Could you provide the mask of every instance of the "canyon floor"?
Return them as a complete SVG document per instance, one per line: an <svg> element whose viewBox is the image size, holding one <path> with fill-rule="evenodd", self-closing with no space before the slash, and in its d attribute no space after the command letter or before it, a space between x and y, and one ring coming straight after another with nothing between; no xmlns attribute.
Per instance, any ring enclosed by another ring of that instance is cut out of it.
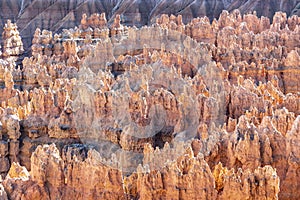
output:
<svg viewBox="0 0 300 200"><path fill-rule="evenodd" d="M295 1L282 2L280 9L288 13L271 11L266 18L263 11L250 12L236 1L224 1L218 9L219 14L197 17L186 14L181 15L161 14L166 6L163 1L155 3L151 19L136 26L129 23L128 12L110 14L106 12L81 14L79 23L64 25L70 18L63 18L60 28L49 30L32 20L27 25L20 23L33 2L21 1L17 11L24 7L17 20L7 20L3 26L0 73L0 200L97 199L284 199L300 199L300 19ZM27 30L36 27L28 38L20 30ZM126 0L118 3L118 9L127 8ZM249 1L247 5L257 6L256 1ZM57 4L53 3L53 7L57 10ZM90 5L83 1L82 6Z"/></svg>

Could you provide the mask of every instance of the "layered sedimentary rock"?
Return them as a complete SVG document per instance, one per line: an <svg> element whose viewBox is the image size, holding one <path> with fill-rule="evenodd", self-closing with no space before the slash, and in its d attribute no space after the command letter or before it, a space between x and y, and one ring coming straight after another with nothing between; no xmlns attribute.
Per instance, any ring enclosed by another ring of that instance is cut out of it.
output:
<svg viewBox="0 0 300 200"><path fill-rule="evenodd" d="M182 15L182 19L186 23L194 18L199 17L208 16L210 20L218 18L223 9L231 11L238 8L244 14L254 11L260 16L272 18L275 12L280 11L286 12L288 16L299 15L299 2L295 0L272 0L268 1L250 0L189 0L185 1L165 0L160 1L154 0L147 0L133 1L129 0L105 1L81 0L81 1L66 0L50 1L38 0L34 1L24 0L8 0L1 3L1 23L0 27L1 31L7 19L12 20L17 23L24 41L25 48L29 48L36 28L45 29L55 32L60 31L65 28L72 28L80 24L82 14L86 12L88 16L94 13L105 13L110 24L118 14L122 16L122 22L128 25L142 26L155 22L156 18L163 14L167 14Z"/></svg>
<svg viewBox="0 0 300 200"><path fill-rule="evenodd" d="M221 164L217 165L213 173L209 166L202 156L194 157L192 149L190 148L186 150L186 154L169 163L159 171L147 171L147 169L139 166L137 172L123 179L121 171L104 165L101 160L99 153L94 150L90 150L85 146L80 145L74 146L66 146L63 150L62 158L60 156L58 150L54 145L48 146L39 146L32 157L31 177L25 168L14 163L10 171L3 184L9 193L9 197L13 199L19 198L26 199L38 198L39 199L54 199L58 198L69 199L95 199L99 198L108 199L125 199L129 198L150 199L158 199L162 198L173 199L225 199L229 198L271 199L276 199L279 191L279 178L273 168L269 166L258 168L253 172L248 171L244 172L241 169L237 172L223 168ZM239 192L235 188L240 188ZM106 173L105 177L101 176Z"/></svg>
<svg viewBox="0 0 300 200"><path fill-rule="evenodd" d="M299 173L299 114L300 106L299 89L300 21L298 16L289 17L284 13L276 13L272 20L265 17L258 17L255 13L243 15L237 9L232 12L223 11L218 20L210 21L208 17L196 18L185 24L181 15L162 15L151 25L142 28L130 27L122 23L122 18L119 14L109 23L105 14L82 15L80 26L57 33L46 30L35 30L31 48L32 56L23 58L22 45L15 26L8 22L7 27L14 27L16 42L11 44L10 49L17 49L17 54L3 54L0 63L1 102L0 117L1 124L0 159L0 171L4 181L0 183L0 197L15 199L166 199L296 199L300 196ZM15 56L22 61L22 67L17 67Z"/></svg>
<svg viewBox="0 0 300 200"><path fill-rule="evenodd" d="M5 26L2 34L3 42L3 49L2 47L3 52L3 56L5 59L9 59L12 61L17 61L18 57L19 56L24 52L23 45L21 38L17 29L17 28L16 24L10 22L12 21L8 20L6 26Z"/></svg>

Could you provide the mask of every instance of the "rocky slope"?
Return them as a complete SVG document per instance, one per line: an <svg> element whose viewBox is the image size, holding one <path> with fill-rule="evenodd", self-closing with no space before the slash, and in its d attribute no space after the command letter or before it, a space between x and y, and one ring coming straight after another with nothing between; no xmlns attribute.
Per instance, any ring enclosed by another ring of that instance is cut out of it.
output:
<svg viewBox="0 0 300 200"><path fill-rule="evenodd" d="M259 16L263 16L272 18L276 11L281 11L286 12L288 16L295 15L299 15L300 2L296 0L271 0L267 1L253 0L189 0L185 1L173 0L140 0L136 1L128 0L108 0L104 1L88 0L37 0L33 1L29 0L8 0L0 2L0 14L1 18L0 31L8 19L16 22L22 37L24 41L25 49L29 48L36 28L45 29L55 32L60 31L64 28L71 28L80 24L81 17L84 12L90 15L94 13L105 13L111 24L117 14L121 14L123 23L127 25L132 25L139 26L149 24L154 21L163 13L167 14L182 15L184 23L189 22L192 18L207 16L212 20L219 17L220 13L225 9L231 11L238 8L242 14L255 10Z"/></svg>
<svg viewBox="0 0 300 200"><path fill-rule="evenodd" d="M277 12L272 18L258 17L255 13L242 15L239 10L222 11L218 20L210 21L208 17L195 18L185 24L182 15L161 15L149 26L140 28L125 26L120 15L116 15L110 24L105 14L82 15L79 26L67 29L56 35L48 30L35 29L31 47L32 57L24 57L24 47L16 24L8 21L3 31L3 51L0 66L0 102L1 139L0 144L0 170L2 178L0 186L0 198L7 199L199 199L298 199L300 195L300 172L300 115L299 78L300 48L300 18L296 16L288 17L287 13ZM234 1L225 6L236 5ZM22 68L15 64L22 62Z"/></svg>

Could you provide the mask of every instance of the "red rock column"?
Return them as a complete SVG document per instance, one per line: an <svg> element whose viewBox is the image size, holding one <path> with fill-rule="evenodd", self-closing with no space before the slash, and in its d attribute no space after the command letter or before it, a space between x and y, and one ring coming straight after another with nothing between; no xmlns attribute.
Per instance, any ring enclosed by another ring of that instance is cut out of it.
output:
<svg viewBox="0 0 300 200"><path fill-rule="evenodd" d="M9 145L9 159L11 163L15 162L19 162L18 156L19 152L19 142L18 140L21 135L20 130L19 119L14 115L10 115L7 120L7 125L6 123L7 129L7 133L9 140L8 139Z"/></svg>
<svg viewBox="0 0 300 200"><path fill-rule="evenodd" d="M10 166L9 161L7 155L8 157L8 143L6 141L2 140L0 140L0 175L1 175L3 179L4 177L8 171ZM2 139L2 135L0 133L0 135Z"/></svg>

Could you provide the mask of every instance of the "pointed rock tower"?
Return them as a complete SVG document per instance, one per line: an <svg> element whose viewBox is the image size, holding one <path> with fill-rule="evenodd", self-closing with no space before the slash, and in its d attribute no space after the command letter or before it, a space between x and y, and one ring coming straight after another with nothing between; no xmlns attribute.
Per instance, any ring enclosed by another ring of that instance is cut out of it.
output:
<svg viewBox="0 0 300 200"><path fill-rule="evenodd" d="M2 35L3 44L2 46L3 50L3 54L2 55L4 59L10 62L17 62L21 59L20 58L24 51L23 46L23 44L21 38L17 29L17 25L9 20L8 20L4 27L4 29Z"/></svg>

